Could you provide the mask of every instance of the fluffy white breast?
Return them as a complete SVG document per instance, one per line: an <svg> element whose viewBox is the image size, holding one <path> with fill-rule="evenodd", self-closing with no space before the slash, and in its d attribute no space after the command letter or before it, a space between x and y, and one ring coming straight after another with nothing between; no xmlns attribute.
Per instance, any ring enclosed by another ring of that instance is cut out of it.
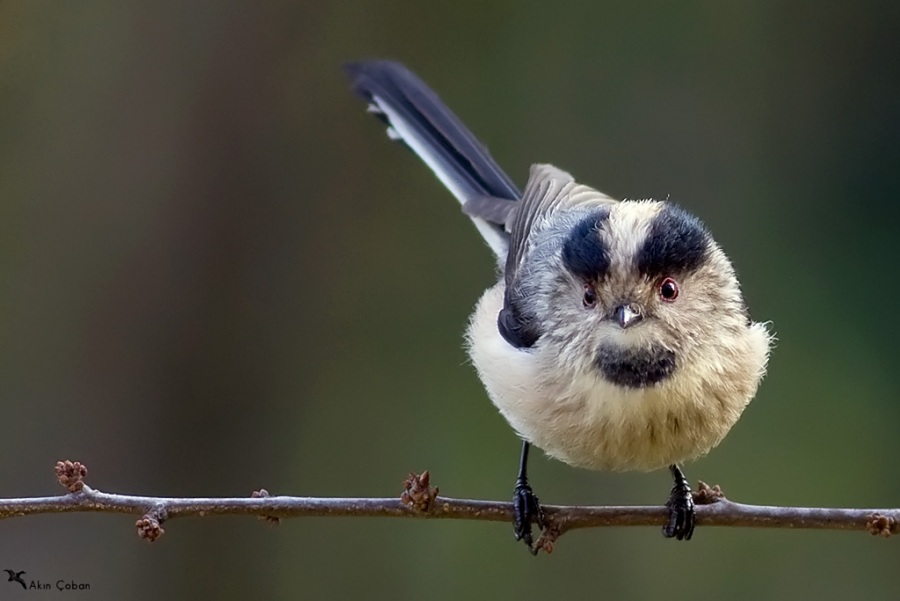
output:
<svg viewBox="0 0 900 601"><path fill-rule="evenodd" d="M716 348L709 348L693 362L680 366L675 376L658 385L642 389L628 389L605 382L595 370L586 371L561 363L559 350L543 347L540 342L532 349L520 350L511 346L497 332L497 315L503 304L504 285L500 282L482 296L470 321L467 335L470 356L491 399L510 424L523 439L533 443L552 457L573 465L593 469L616 470L651 470L699 457L720 442L752 398L765 369L770 338L764 326L758 323Z"/></svg>

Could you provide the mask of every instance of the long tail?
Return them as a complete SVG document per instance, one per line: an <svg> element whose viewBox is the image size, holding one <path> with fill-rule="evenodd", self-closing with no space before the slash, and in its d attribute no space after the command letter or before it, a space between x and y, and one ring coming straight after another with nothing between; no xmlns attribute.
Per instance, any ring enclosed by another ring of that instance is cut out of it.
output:
<svg viewBox="0 0 900 601"><path fill-rule="evenodd" d="M400 63L381 60L368 60L345 65L345 69L352 81L352 89L369 102L369 110L388 125L388 135L393 139L402 141L420 157L463 205L486 197L519 201L521 192L492 158L486 149L426 84ZM493 222L480 216L470 214L472 220L493 251L501 258L505 258L509 244L509 237L502 224Z"/></svg>

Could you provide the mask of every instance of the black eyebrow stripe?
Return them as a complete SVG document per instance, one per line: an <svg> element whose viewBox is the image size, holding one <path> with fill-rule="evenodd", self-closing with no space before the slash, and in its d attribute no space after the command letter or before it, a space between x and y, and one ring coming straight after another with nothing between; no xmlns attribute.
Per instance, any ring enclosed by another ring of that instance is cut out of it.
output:
<svg viewBox="0 0 900 601"><path fill-rule="evenodd" d="M711 236L701 221L679 207L667 204L654 219L647 238L636 254L636 267L641 275L653 277L694 270L706 260L711 242Z"/></svg>
<svg viewBox="0 0 900 601"><path fill-rule="evenodd" d="M609 210L605 208L596 211L587 216L574 226L563 244L562 253L563 265L573 274L587 280L602 279L608 271L610 266L609 252L600 236L600 231L609 216Z"/></svg>

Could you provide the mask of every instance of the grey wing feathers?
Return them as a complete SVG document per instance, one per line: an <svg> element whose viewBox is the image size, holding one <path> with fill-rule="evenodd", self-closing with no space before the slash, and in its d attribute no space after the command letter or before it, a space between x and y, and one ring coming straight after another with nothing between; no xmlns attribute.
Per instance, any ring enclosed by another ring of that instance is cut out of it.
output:
<svg viewBox="0 0 900 601"><path fill-rule="evenodd" d="M349 64L344 67L352 82L352 89L369 102L371 111L389 126L388 132L392 138L401 140L419 156L463 205L486 198L505 199L513 202L521 197L519 190L474 136L426 84L401 64L390 61L373 60ZM467 212L495 253L501 257L506 255L509 237L503 223L491 219L489 211L483 213L475 209Z"/></svg>
<svg viewBox="0 0 900 601"><path fill-rule="evenodd" d="M519 206L520 202L503 198L483 196L479 196L471 199L463 205L463 212L472 217L480 217L492 223L506 227L515 209Z"/></svg>

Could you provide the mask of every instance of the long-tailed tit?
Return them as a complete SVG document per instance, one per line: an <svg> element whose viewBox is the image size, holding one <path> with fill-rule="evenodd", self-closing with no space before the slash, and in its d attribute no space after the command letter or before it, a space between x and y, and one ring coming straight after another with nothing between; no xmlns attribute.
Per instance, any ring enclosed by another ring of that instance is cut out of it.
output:
<svg viewBox="0 0 900 601"><path fill-rule="evenodd" d="M500 278L478 301L467 330L468 352L493 403L524 441L514 495L516 536L533 550L532 521L543 527L542 509L528 482L526 471L530 443L570 465L599 470L652 470L668 466L675 481L667 505L670 514L663 535L688 540L695 526L691 489L678 464L705 454L723 439L754 395L765 371L772 337L764 324L751 321L731 262L698 219L673 203L650 200L618 201L577 181L569 174L548 164L533 165L523 194L470 132L421 80L396 61L364 61L346 66L354 90L369 102L369 110L387 124L389 135L410 147L454 194L498 258Z"/></svg>

